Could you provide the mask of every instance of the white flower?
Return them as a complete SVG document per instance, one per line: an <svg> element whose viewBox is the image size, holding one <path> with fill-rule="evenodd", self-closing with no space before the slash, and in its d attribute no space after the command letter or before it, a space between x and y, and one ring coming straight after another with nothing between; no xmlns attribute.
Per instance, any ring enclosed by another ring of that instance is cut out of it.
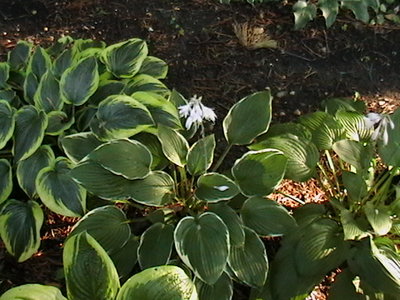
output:
<svg viewBox="0 0 400 300"><path fill-rule="evenodd" d="M194 95L187 104L178 107L180 117L186 118L185 126L188 131L194 123L196 125L201 125L203 122L205 120L214 122L216 118L216 115L212 109L206 106L201 103L202 97L197 97L197 95Z"/></svg>
<svg viewBox="0 0 400 300"><path fill-rule="evenodd" d="M364 118L364 119L367 129L374 129L374 131L371 137L372 140L375 141L379 138L382 139L384 145L387 145L389 136L388 135L388 129L389 125L392 130L393 130L395 126L389 115L384 114L370 113ZM376 123L377 124L379 125L375 127Z"/></svg>

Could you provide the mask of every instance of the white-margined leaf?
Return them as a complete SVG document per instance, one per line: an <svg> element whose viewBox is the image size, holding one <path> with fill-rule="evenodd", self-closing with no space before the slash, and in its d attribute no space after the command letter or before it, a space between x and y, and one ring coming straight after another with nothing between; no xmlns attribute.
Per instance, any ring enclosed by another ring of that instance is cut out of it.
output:
<svg viewBox="0 0 400 300"><path fill-rule="evenodd" d="M86 190L74 181L70 173L73 164L65 157L58 157L51 166L42 169L38 174L36 180L36 186L37 192L42 202L51 210L59 214L67 216L76 217L82 216L85 212L86 208Z"/></svg>
<svg viewBox="0 0 400 300"><path fill-rule="evenodd" d="M240 192L234 181L223 175L218 173L207 173L202 175L198 179L197 184L197 188L195 194L198 199L212 203L231 199L236 196Z"/></svg>
<svg viewBox="0 0 400 300"><path fill-rule="evenodd" d="M7 86L7 82L9 78L10 67L8 63L6 62L0 62L0 89L6 88Z"/></svg>
<svg viewBox="0 0 400 300"><path fill-rule="evenodd" d="M28 63L28 59L33 45L32 44L25 41L18 41L18 42L14 49L9 52L8 53L8 62L12 70L18 70L24 68Z"/></svg>
<svg viewBox="0 0 400 300"><path fill-rule="evenodd" d="M0 296L0 300L15 300L19 299L40 300L68 300L62 294L60 290L57 287L38 284L23 284L25 285L18 286L6 291L3 295Z"/></svg>
<svg viewBox="0 0 400 300"><path fill-rule="evenodd" d="M38 79L34 74L33 72L28 72L26 76L23 84L24 100L29 104L34 105L34 96L37 90L39 84L39 80Z"/></svg>
<svg viewBox="0 0 400 300"><path fill-rule="evenodd" d="M159 58L151 56L147 56L144 60L139 71L140 74L144 74L149 75L157 79L165 79L167 75L168 71L168 67L167 63Z"/></svg>
<svg viewBox="0 0 400 300"><path fill-rule="evenodd" d="M189 173L194 176L203 174L211 167L213 160L214 156L215 142L215 138L213 134L200 139L193 144L190 148L187 157L187 165Z"/></svg>
<svg viewBox="0 0 400 300"><path fill-rule="evenodd" d="M140 39L134 38L123 42L108 46L103 52L101 57L108 70L112 73L119 78L131 78L139 71L144 60L147 56L148 50L146 42Z"/></svg>
<svg viewBox="0 0 400 300"><path fill-rule="evenodd" d="M104 100L109 96L114 95L121 94L121 93L125 86L125 83L121 81L113 80L103 80L105 81L100 81L98 88L94 94L92 95L88 101L88 103L92 104L97 106L100 102Z"/></svg>
<svg viewBox="0 0 400 300"><path fill-rule="evenodd" d="M90 124L90 128L97 137L99 139L104 141L121 138L126 138L148 129L154 125L154 122L148 109L141 103L131 97L124 95L113 95L108 97L99 104L96 116Z"/></svg>
<svg viewBox="0 0 400 300"><path fill-rule="evenodd" d="M281 151L274 149L266 149L258 151L249 151L236 161L232 169L232 173L243 194L247 196L255 196L253 195L264 196L270 194L279 184L282 180L284 176L288 159L284 155Z"/></svg>
<svg viewBox="0 0 400 300"><path fill-rule="evenodd" d="M266 236L270 235L274 236L285 235L296 229L297 225L294 219L283 206L272 200L259 197L252 197L245 201L241 210L241 215L244 225L254 230L260 235Z"/></svg>
<svg viewBox="0 0 400 300"><path fill-rule="evenodd" d="M15 161L17 161L25 159L34 153L40 146L42 142L44 135L45 130L48 122L46 114L33 106L24 106L17 111L15 115L15 126L14 139L13 152Z"/></svg>
<svg viewBox="0 0 400 300"><path fill-rule="evenodd" d="M166 85L159 80L151 76L144 74L139 74L127 81L126 85L123 92L128 95L132 95L137 92L141 92L154 93L167 98L170 94L170 90L166 86Z"/></svg>
<svg viewBox="0 0 400 300"><path fill-rule="evenodd" d="M60 89L59 82L49 69L42 77L33 98L36 107L43 110L47 113L51 111L61 110L63 106L63 102L60 95Z"/></svg>
<svg viewBox="0 0 400 300"><path fill-rule="evenodd" d="M66 49L55 59L53 69L52 71L56 78L60 79L63 73L73 64L74 60L74 51L71 49Z"/></svg>
<svg viewBox="0 0 400 300"><path fill-rule="evenodd" d="M98 86L99 82L99 78L97 62L95 57L89 57L81 60L67 69L62 75L60 81L60 89L62 98L64 102L78 106L84 104L96 90Z"/></svg>
<svg viewBox="0 0 400 300"><path fill-rule="evenodd" d="M0 212L0 236L8 252L14 256L15 256L18 262L22 262L30 258L35 253L36 253L40 245L40 229L43 223L44 216L39 204L33 201L24 202L12 199L10 199L5 203Z"/></svg>
<svg viewBox="0 0 400 300"><path fill-rule="evenodd" d="M26 159L19 162L17 166L17 170L16 173L18 182L20 186L28 196L32 199L37 197L36 183L36 179L39 172L44 168L50 166L55 159L54 153L51 148L47 145L43 145L34 153Z"/></svg>
<svg viewBox="0 0 400 300"><path fill-rule="evenodd" d="M6 200L8 198L12 191L13 186L12 177L12 168L8 160L4 159L0 159L0 204Z"/></svg>
<svg viewBox="0 0 400 300"><path fill-rule="evenodd" d="M11 106L8 102L4 100L0 100L0 149L2 149L7 143L13 135L14 130L15 126L15 120L14 111Z"/></svg>
<svg viewBox="0 0 400 300"><path fill-rule="evenodd" d="M215 284L211 285L204 282L197 277L193 280L196 287L199 299L200 300L231 300L233 295L233 284L231 278L224 272Z"/></svg>
<svg viewBox="0 0 400 300"><path fill-rule="evenodd" d="M175 247L180 257L185 264L190 267L197 277L208 284L215 284L224 271L228 259L229 249L229 232L227 227L220 217L215 214L210 212L206 212L196 217L189 216L181 219L176 228L174 233Z"/></svg>
<svg viewBox="0 0 400 300"><path fill-rule="evenodd" d="M272 97L269 91L255 93L244 98L231 107L223 122L224 133L225 137L229 144L234 145L245 145L250 143L258 136L266 132L269 127L271 119L271 109Z"/></svg>
<svg viewBox="0 0 400 300"><path fill-rule="evenodd" d="M18 97L17 94L15 90L11 89L0 89L0 101L4 101L4 100L9 103L12 107L18 107L20 103L19 95Z"/></svg>
<svg viewBox="0 0 400 300"><path fill-rule="evenodd" d="M116 300L129 300L133 299L148 300L162 299L175 300L197 300L198 298L195 286L191 280L181 268L174 266L160 266L145 270L132 276L122 287L119 292Z"/></svg>
<svg viewBox="0 0 400 300"><path fill-rule="evenodd" d="M42 47L38 46L36 46L35 50L30 58L28 66L28 72L32 72L37 78L39 82L41 78L47 71L47 70L51 69L51 65L52 65L50 57L47 53Z"/></svg>
<svg viewBox="0 0 400 300"><path fill-rule="evenodd" d="M76 163L80 161L92 151L103 143L97 139L95 135L91 132L82 132L80 133L73 134L63 137L61 140L61 144L64 151L68 158L72 161Z"/></svg>
<svg viewBox="0 0 400 300"><path fill-rule="evenodd" d="M165 155L170 161L179 166L184 166L187 162L187 157L189 146L187 140L179 133L175 130L164 126L158 126L158 137L161 143L163 151Z"/></svg>
<svg viewBox="0 0 400 300"><path fill-rule="evenodd" d="M266 280L269 267L268 260L265 247L262 241L254 231L244 226L245 238L245 242L241 245L231 245L228 261L229 265L237 278L242 282L253 287L262 287Z"/></svg>
<svg viewBox="0 0 400 300"><path fill-rule="evenodd" d="M47 114L48 118L48 123L45 132L48 135L54 135L52 136L60 135L65 131L67 130L74 124L75 120L73 116L69 117L65 112L61 111L52 111Z"/></svg>
<svg viewBox="0 0 400 300"><path fill-rule="evenodd" d="M125 213L120 209L114 206L110 205L99 207L90 211L80 219L78 223L76 223L68 237L69 238L82 232L86 232L96 240L108 254L112 254L120 249L127 243L131 236L131 231Z"/></svg>
<svg viewBox="0 0 400 300"><path fill-rule="evenodd" d="M64 246L63 257L64 271L66 282L67 294L69 300L93 299L100 300L114 300L120 287L120 285L117 271L111 259L97 241L86 232L75 235L68 239Z"/></svg>
<svg viewBox="0 0 400 300"><path fill-rule="evenodd" d="M173 234L174 228L171 224L156 223L152 225L141 235L140 244L138 248L138 259L140 266L143 270L149 268L163 265L167 264L171 255L172 249L174 242L174 236Z"/></svg>

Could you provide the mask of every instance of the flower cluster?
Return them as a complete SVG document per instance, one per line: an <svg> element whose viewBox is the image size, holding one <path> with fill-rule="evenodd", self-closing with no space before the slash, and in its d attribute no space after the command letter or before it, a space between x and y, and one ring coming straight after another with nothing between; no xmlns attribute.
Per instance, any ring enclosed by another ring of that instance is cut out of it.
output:
<svg viewBox="0 0 400 300"><path fill-rule="evenodd" d="M374 113L368 113L364 119L367 128L370 129L374 129L374 131L371 137L371 139L375 141L379 138L382 139L384 145L387 145L389 137L388 134L388 127L390 126L391 129L394 129L395 126L389 115ZM378 124L376 127L374 125Z"/></svg>
<svg viewBox="0 0 400 300"><path fill-rule="evenodd" d="M186 118L185 126L188 131L194 123L197 126L201 125L205 119L206 120L214 122L216 118L216 115L212 109L206 106L201 103L202 97L197 97L197 95L194 95L187 104L178 107L179 111L180 117Z"/></svg>

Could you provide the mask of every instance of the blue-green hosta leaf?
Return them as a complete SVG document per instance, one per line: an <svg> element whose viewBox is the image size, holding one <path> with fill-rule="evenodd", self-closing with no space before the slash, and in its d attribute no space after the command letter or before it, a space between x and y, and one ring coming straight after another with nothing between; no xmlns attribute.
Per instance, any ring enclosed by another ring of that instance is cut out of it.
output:
<svg viewBox="0 0 400 300"><path fill-rule="evenodd" d="M249 151L239 159L235 163L232 169L232 173L243 194L247 196L252 196L256 195L263 196L270 194L279 184L282 180L284 176L287 163L287 159L281 151L273 149L265 149L258 151Z"/></svg>
<svg viewBox="0 0 400 300"><path fill-rule="evenodd" d="M171 255L172 249L174 242L174 236L173 234L174 228L171 224L155 223L146 230L142 235L140 240L140 244L138 250L138 259L140 266L143 270L149 268L163 265L167 264Z"/></svg>
<svg viewBox="0 0 400 300"><path fill-rule="evenodd" d="M66 49L60 54L54 62L53 70L52 70L56 78L60 79L63 73L73 64L74 60L74 53L72 49Z"/></svg>
<svg viewBox="0 0 400 300"><path fill-rule="evenodd" d="M25 78L23 85L24 93L24 97L25 101L29 104L34 105L34 96L37 90L39 84L39 80L38 79L34 74L33 72L28 72Z"/></svg>
<svg viewBox="0 0 400 300"><path fill-rule="evenodd" d="M0 212L0 236L5 245L8 252L17 258L18 262L22 262L30 258L35 253L36 253L40 245L40 229L43 223L44 216L39 204L33 201L24 202L11 199L5 203Z"/></svg>
<svg viewBox="0 0 400 300"><path fill-rule="evenodd" d="M364 206L363 208L368 221L372 227L375 233L379 235L386 235L390 230L392 226L392 221L390 213L387 207L383 205L378 206L373 204L372 202L367 202Z"/></svg>
<svg viewBox="0 0 400 300"><path fill-rule="evenodd" d="M266 280L269 267L268 260L265 247L262 241L254 231L244 226L245 238L245 242L241 245L231 245L228 261L229 265L236 277L242 282L253 287L262 287Z"/></svg>
<svg viewBox="0 0 400 300"><path fill-rule="evenodd" d="M311 141L290 134L286 135L278 136L267 139L256 145L252 145L248 148L259 150L263 148L269 148L281 150L287 158L287 162L285 174L285 177L297 181L306 181L315 175L317 164L319 160L319 153L317 148Z"/></svg>
<svg viewBox="0 0 400 300"><path fill-rule="evenodd" d="M373 157L373 150L370 144L367 144L365 147L362 143L350 140L342 140L333 144L332 148L336 153L339 157L339 158L355 167L358 171L369 168L370 162Z"/></svg>
<svg viewBox="0 0 400 300"><path fill-rule="evenodd" d="M195 217L189 216L181 219L176 228L174 233L175 247L180 257L185 264L190 267L197 277L206 283L211 285L216 283L218 279L222 274L227 263L229 251L229 232L227 227L220 217L213 213L207 212Z"/></svg>
<svg viewBox="0 0 400 300"><path fill-rule="evenodd" d="M46 51L50 56L55 57L59 55L63 51L71 44L74 42L73 38L69 36L64 36L60 38L49 47L46 50Z"/></svg>
<svg viewBox="0 0 400 300"><path fill-rule="evenodd" d="M166 86L166 85L159 80L149 75L143 74L139 74L128 80L124 89L124 93L128 95L132 95L137 92L144 92L157 94L163 97L168 98L170 94L170 90Z"/></svg>
<svg viewBox="0 0 400 300"><path fill-rule="evenodd" d="M9 77L10 67L8 63L6 62L0 62L0 89L8 87L7 86L7 82Z"/></svg>
<svg viewBox="0 0 400 300"><path fill-rule="evenodd" d="M164 126L158 126L158 137L161 143L163 152L168 159L175 164L182 167L187 163L187 157L189 146L187 140L179 133L175 130Z"/></svg>
<svg viewBox="0 0 400 300"><path fill-rule="evenodd" d="M197 300L198 298L195 286L191 280L181 268L174 266L161 266L157 267L151 268L136 274L132 277L123 285L118 294L116 300L128 300L132 299L149 300L161 299L176 300Z"/></svg>
<svg viewBox="0 0 400 300"><path fill-rule="evenodd" d="M137 256L137 250L139 246L139 241L137 236L131 235L131 236L124 246L112 253L110 256L118 272L119 276L122 280L126 279L133 269L136 264L138 259Z"/></svg>
<svg viewBox="0 0 400 300"><path fill-rule="evenodd" d="M270 235L274 236L285 235L296 229L297 225L294 219L283 206L272 200L259 197L252 197L245 201L241 210L241 215L244 225L252 229L260 235L266 236Z"/></svg>
<svg viewBox="0 0 400 300"><path fill-rule="evenodd" d="M86 156L92 151L103 143L97 139L95 135L91 132L81 132L83 133L78 133L66 136L61 139L61 144L64 151L68 158L75 163L79 162L81 160Z"/></svg>
<svg viewBox="0 0 400 300"><path fill-rule="evenodd" d="M231 108L223 121L224 135L229 144L234 145L245 145L250 143L258 136L266 132L269 127L271 119L271 109L272 97L269 91L262 92L257 92L242 99L234 105Z"/></svg>
<svg viewBox="0 0 400 300"><path fill-rule="evenodd" d="M239 192L239 190L235 183L232 180L225 176L217 173L206 173L199 177L197 183L197 188L195 194L198 199L212 203L231 199L236 196Z"/></svg>
<svg viewBox="0 0 400 300"><path fill-rule="evenodd" d="M75 64L68 68L62 75L60 80L60 84L61 96L64 102L78 106L84 104L96 90L98 86L99 82L99 78L97 62L95 57L89 57L79 61Z"/></svg>
<svg viewBox="0 0 400 300"><path fill-rule="evenodd" d="M162 96L151 92L136 92L132 94L132 98L133 98L146 106L151 114L154 121L157 125L161 125L175 129L181 129L181 123L178 111L175 105Z"/></svg>
<svg viewBox="0 0 400 300"><path fill-rule="evenodd" d="M13 135L14 130L15 126L15 120L14 111L8 102L4 100L0 100L0 149L2 149L7 143Z"/></svg>
<svg viewBox="0 0 400 300"><path fill-rule="evenodd" d="M162 146L157 136L149 133L141 133L134 136L133 139L138 141L140 142L148 148L152 155L153 160L152 161L151 169L154 170L161 170L165 168L169 163L168 159L165 156L162 150Z"/></svg>
<svg viewBox="0 0 400 300"><path fill-rule="evenodd" d="M52 136L60 135L65 131L67 130L74 124L75 120L73 116L69 117L65 112L61 111L52 111L47 114L48 118L48 124L46 128L45 133L48 135L54 135Z"/></svg>
<svg viewBox="0 0 400 300"><path fill-rule="evenodd" d="M20 186L28 196L32 199L37 197L36 183L35 184L38 173L44 168L50 166L55 159L54 153L51 148L47 145L42 145L36 152L26 159L19 162L17 166L17 170L16 173L18 182Z"/></svg>
<svg viewBox="0 0 400 300"><path fill-rule="evenodd" d="M19 299L34 300L68 300L62 294L60 290L56 287L37 284L27 284L15 287L7 291L2 295L0 296L0 300L15 300Z"/></svg>
<svg viewBox="0 0 400 300"><path fill-rule="evenodd" d="M6 200L8 198L12 191L13 186L12 177L12 168L8 160L4 159L0 159L0 204Z"/></svg>
<svg viewBox="0 0 400 300"><path fill-rule="evenodd" d="M34 95L34 102L36 107L43 110L47 113L51 111L61 110L63 106L63 101L61 100L59 82L49 69L42 77L36 91Z"/></svg>
<svg viewBox="0 0 400 300"><path fill-rule="evenodd" d="M205 283L198 278L197 277L193 280L198 294L199 300L231 300L233 295L233 284L231 278L224 272L214 285L209 285Z"/></svg>
<svg viewBox="0 0 400 300"><path fill-rule="evenodd" d="M20 101L19 97L17 95L15 90L11 89L0 89L0 97L1 101L5 101L9 103L12 107L19 107Z"/></svg>
<svg viewBox="0 0 400 300"><path fill-rule="evenodd" d="M120 78L131 78L139 71L144 60L147 56L148 50L146 42L140 39L135 38L126 41L109 46L104 50L101 57L103 62L107 67L107 69L117 77Z"/></svg>
<svg viewBox="0 0 400 300"><path fill-rule="evenodd" d="M33 45L32 44L25 41L19 41L15 47L14 49L9 52L8 53L8 62L12 70L18 70L24 68L28 63L28 59Z"/></svg>
<svg viewBox="0 0 400 300"><path fill-rule="evenodd" d="M75 114L76 121L75 124L78 131L79 132L87 131L88 130L93 119L94 119L97 112L97 105L96 107L92 106L85 106L78 110Z"/></svg>
<svg viewBox="0 0 400 300"><path fill-rule="evenodd" d="M211 166L213 161L215 145L215 138L213 134L203 138L199 140L190 147L187 157L187 165L189 173L194 176L204 174Z"/></svg>
<svg viewBox="0 0 400 300"><path fill-rule="evenodd" d="M97 241L86 232L75 235L68 239L64 246L63 257L64 271L66 282L67 294L69 300L93 299L100 300L114 300L120 287L120 285L117 271L111 259Z"/></svg>
<svg viewBox="0 0 400 300"><path fill-rule="evenodd" d="M325 19L326 27L330 27L335 21L339 10L339 2L336 0L319 0L318 3L318 7L322 12L323 15Z"/></svg>
<svg viewBox="0 0 400 300"><path fill-rule="evenodd" d="M113 95L108 97L99 104L95 119L93 119L90 125L91 129L98 139L105 141L120 138L126 138L148 129L154 125L154 122L148 109L142 104L136 100L128 96L122 95Z"/></svg>
<svg viewBox="0 0 400 300"><path fill-rule="evenodd" d="M335 117L338 121L343 127L347 138L357 141L364 141L368 142L370 139L374 129L368 128L368 127L364 119L365 119L364 115L360 113L353 111L348 111L340 110L336 113Z"/></svg>
<svg viewBox="0 0 400 300"><path fill-rule="evenodd" d="M306 2L305 0L299 0L293 5L293 9L295 20L295 30L298 30L304 28L308 22L313 20L316 16L317 10L317 8L315 4L310 2Z"/></svg>
<svg viewBox="0 0 400 300"><path fill-rule="evenodd" d="M76 217L82 216L84 214L86 207L86 190L74 181L70 173L73 164L65 157L58 157L51 166L42 169L38 174L36 180L36 186L37 192L41 200L48 208L56 213L67 216Z"/></svg>
<svg viewBox="0 0 400 300"><path fill-rule="evenodd" d="M28 66L28 72L32 72L40 82L41 77L47 72L47 70L51 69L51 65L52 65L50 57L47 53L42 47L38 46L37 46L34 51L31 57L30 58Z"/></svg>
<svg viewBox="0 0 400 300"><path fill-rule="evenodd" d="M104 100L109 96L114 95L121 94L121 93L125 86L125 83L121 82L122 81L110 80L106 80L104 81L100 81L99 86L95 93L92 95L88 101L88 103L92 104L97 106L100 102Z"/></svg>
<svg viewBox="0 0 400 300"><path fill-rule="evenodd" d="M146 74L151 76L157 79L165 79L168 72L168 67L167 63L159 58L151 56L147 56L144 60L139 71L140 74Z"/></svg>
<svg viewBox="0 0 400 300"><path fill-rule="evenodd" d="M16 112L15 117L15 126L14 139L13 152L15 161L17 161L25 159L34 153L41 145L48 122L46 114L33 106L24 106Z"/></svg>
<svg viewBox="0 0 400 300"><path fill-rule="evenodd" d="M138 179L142 179L150 173L150 167L152 163L152 157L150 152L144 145L137 141L125 139L121 140L113 140L98 147L89 154L87 158L99 164L104 168L117 175L120 175L131 180Z"/></svg>
<svg viewBox="0 0 400 300"><path fill-rule="evenodd" d="M74 226L68 237L69 238L82 232L86 232L98 242L107 253L111 254L115 252L125 245L131 236L131 231L125 213L117 207L109 205L107 206L99 207L90 211L81 219Z"/></svg>
<svg viewBox="0 0 400 300"><path fill-rule="evenodd" d="M378 143L378 152L381 157L385 163L391 166L396 167L400 167L400 129L399 131L400 125L400 109L397 109L394 114L391 115L391 119L394 124L395 125L393 129L389 126L387 128L388 138L388 142L386 145L382 143Z"/></svg>

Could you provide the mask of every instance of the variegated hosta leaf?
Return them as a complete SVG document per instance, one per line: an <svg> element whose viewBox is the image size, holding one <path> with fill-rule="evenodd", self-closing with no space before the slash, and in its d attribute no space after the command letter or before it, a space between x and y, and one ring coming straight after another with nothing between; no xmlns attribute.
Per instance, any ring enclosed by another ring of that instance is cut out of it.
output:
<svg viewBox="0 0 400 300"><path fill-rule="evenodd" d="M54 62L53 70L52 70L55 76L59 79L62 75L72 64L74 60L74 54L72 49L66 49L60 54Z"/></svg>
<svg viewBox="0 0 400 300"><path fill-rule="evenodd" d="M151 56L147 56L144 60L139 71L140 74L146 74L151 76L157 79L165 79L168 72L168 67L167 63L159 58Z"/></svg>
<svg viewBox="0 0 400 300"><path fill-rule="evenodd" d="M18 286L6 291L3 295L0 296L0 300L14 300L18 299L41 300L68 300L62 294L60 290L56 287L37 284L27 284Z"/></svg>
<svg viewBox="0 0 400 300"><path fill-rule="evenodd" d="M197 188L195 194L198 199L212 203L231 199L239 193L239 189L233 181L227 177L218 173L206 173L199 177L197 184Z"/></svg>
<svg viewBox="0 0 400 300"><path fill-rule="evenodd" d="M58 110L61 110L63 106L63 101L61 100L59 82L49 69L42 77L36 91L34 95L34 101L36 107L47 112Z"/></svg>
<svg viewBox="0 0 400 300"><path fill-rule="evenodd" d="M343 127L345 131L347 138L357 141L369 141L373 132L373 129L368 127L364 119L365 119L364 115L358 112L354 111L346 111L340 110L336 113L335 117L338 121Z"/></svg>
<svg viewBox="0 0 400 300"><path fill-rule="evenodd" d="M171 224L155 223L146 230L142 235L140 240L140 244L138 250L138 258L140 266L143 270L149 268L163 265L167 264L171 255L172 249L174 242L174 238L173 234L174 228Z"/></svg>
<svg viewBox="0 0 400 300"><path fill-rule="evenodd" d="M33 201L24 202L11 199L5 203L0 212L0 236L5 245L8 252L17 258L18 262L22 262L30 258L38 249L40 245L40 229L43 223L44 216L39 204Z"/></svg>
<svg viewBox="0 0 400 300"><path fill-rule="evenodd" d="M29 104L34 105L34 96L38 87L39 83L39 81L35 74L32 72L28 72L25 78L23 86L24 94L24 100Z"/></svg>
<svg viewBox="0 0 400 300"><path fill-rule="evenodd" d="M235 245L231 246L228 261L230 267L237 278L242 282L253 287L262 287L266 281L269 265L265 247L262 241L254 231L244 226L245 238L245 242L241 245Z"/></svg>
<svg viewBox="0 0 400 300"><path fill-rule="evenodd" d="M45 129L47 126L48 121L46 115L43 111L39 111L36 107L32 106L25 106L19 109L15 115L16 121L15 126L14 139L13 152L15 161L17 161L25 159L34 153L40 146L42 142L44 135Z"/></svg>
<svg viewBox="0 0 400 300"><path fill-rule="evenodd" d="M1 149L5 146L12 136L14 131L15 125L15 119L14 112L12 108L8 102L4 100L0 100L0 149Z"/></svg>
<svg viewBox="0 0 400 300"><path fill-rule="evenodd" d="M215 214L210 212L206 212L196 217L189 216L182 219L178 224L174 233L175 247L181 259L201 280L210 285L215 284L224 271L228 259L229 249L229 232L227 227L220 217Z"/></svg>
<svg viewBox="0 0 400 300"><path fill-rule="evenodd" d="M137 92L141 92L154 93L167 98L170 94L170 90L160 81L151 76L144 74L139 74L134 77L128 81L124 89L124 93L128 95L132 95Z"/></svg>
<svg viewBox="0 0 400 300"><path fill-rule="evenodd" d="M101 59L106 66L109 71L119 78L131 78L139 71L144 60L147 56L148 50L146 42L140 39L134 38L129 40L109 46L103 51Z"/></svg>
<svg viewBox="0 0 400 300"><path fill-rule="evenodd" d="M118 272L119 276L122 280L126 279L128 275L129 275L136 264L138 259L137 256L137 250L139 246L139 240L137 236L131 235L131 236L124 246L112 253L110 256Z"/></svg>
<svg viewBox="0 0 400 300"><path fill-rule="evenodd" d="M87 158L99 164L104 168L117 175L120 175L127 179L133 180L136 179L142 179L150 173L150 167L152 163L152 157L150 152L144 145L137 141L125 139L123 140L113 140L98 147L89 154Z"/></svg>
<svg viewBox="0 0 400 300"><path fill-rule="evenodd" d="M7 82L9 77L10 67L8 63L6 62L0 62L0 89L6 88L7 86Z"/></svg>
<svg viewBox="0 0 400 300"><path fill-rule="evenodd" d="M36 186L37 192L42 202L51 210L59 214L67 216L76 217L82 216L84 214L86 207L86 190L75 182L71 176L70 171L72 167L72 163L65 157L58 157L52 165L41 170L37 176L36 181Z"/></svg>
<svg viewBox="0 0 400 300"><path fill-rule="evenodd" d="M114 300L119 289L120 285L117 271L111 259L97 241L86 232L82 232L69 238L65 244L63 254L64 273L65 275L68 299L71 300L91 299L102 300Z"/></svg>
<svg viewBox="0 0 400 300"><path fill-rule="evenodd" d="M145 130L153 126L154 122L148 109L141 103L131 97L123 95L113 95L108 97L99 104L95 119L93 119L90 125L91 129L98 139L104 141L121 138L127 138Z"/></svg>
<svg viewBox="0 0 400 300"><path fill-rule="evenodd" d="M73 134L63 137L61 140L61 144L64 151L68 158L75 163L79 162L81 160L92 151L103 143L97 139L95 135L91 132L82 132L80 133Z"/></svg>
<svg viewBox="0 0 400 300"><path fill-rule="evenodd" d="M99 78L97 62L95 57L89 57L81 60L67 69L61 77L60 82L60 89L62 98L64 102L78 106L84 104L96 90L98 86L99 82Z"/></svg>
<svg viewBox="0 0 400 300"><path fill-rule="evenodd" d="M128 222L129 222L124 212L115 206L102 206L104 207L99 207L90 211L81 219L74 226L68 237L69 238L82 232L86 232L92 236L103 248L107 253L111 254L115 252L125 245L131 236L131 231Z"/></svg>
<svg viewBox="0 0 400 300"><path fill-rule="evenodd" d="M231 300L233 295L233 284L231 278L224 272L214 285L208 285L196 277L194 281L198 294L200 300Z"/></svg>
<svg viewBox="0 0 400 300"><path fill-rule="evenodd" d="M104 100L109 96L114 95L121 94L121 93L125 86L125 83L121 81L113 80L106 80L102 81L102 79L99 84L99 86L95 93L91 96L88 102L89 103L97 106L100 102Z"/></svg>
<svg viewBox="0 0 400 300"><path fill-rule="evenodd" d="M45 74L47 70L51 69L51 61L50 57L42 47L38 46L37 46L34 51L31 57L30 58L28 68L28 72L32 72L36 77L40 82L41 77Z"/></svg>
<svg viewBox="0 0 400 300"><path fill-rule="evenodd" d="M55 159L54 153L51 148L47 145L42 145L36 152L26 159L19 162L17 166L17 171L16 173L19 185L24 191L31 199L37 197L36 184L36 179L39 172L44 168L49 166Z"/></svg>
<svg viewBox="0 0 400 300"><path fill-rule="evenodd" d="M48 124L45 131L46 134L55 136L56 135L61 135L64 131L68 129L74 124L75 120L73 116L69 117L65 112L61 111L52 111L48 113Z"/></svg>
<svg viewBox="0 0 400 300"><path fill-rule="evenodd" d="M198 298L195 286L191 280L181 268L174 266L161 266L157 267L151 268L136 274L132 277L123 285L118 294L116 300L129 300L133 299L148 300L162 299L191 300L197 300Z"/></svg>
<svg viewBox="0 0 400 300"><path fill-rule="evenodd" d="M213 160L214 156L215 142L215 138L213 134L200 139L190 147L187 157L188 166L188 170L191 175L200 175L204 173L211 167Z"/></svg>
<svg viewBox="0 0 400 300"><path fill-rule="evenodd" d="M0 204L6 200L8 198L12 191L13 186L12 177L12 168L8 160L4 159L0 159Z"/></svg>
<svg viewBox="0 0 400 300"><path fill-rule="evenodd" d="M179 133L175 130L164 126L158 126L158 137L161 143L163 152L168 159L175 164L182 167L186 164L187 160L187 155L189 147L187 140Z"/></svg>
<svg viewBox="0 0 400 300"><path fill-rule="evenodd" d="M27 65L29 56L31 50L33 45L32 44L25 41L19 41L15 47L14 49L9 52L8 53L8 62L12 70L18 70L25 67Z"/></svg>
<svg viewBox="0 0 400 300"><path fill-rule="evenodd" d="M154 170L161 170L163 169L170 164L169 160L166 158L162 150L162 146L161 143L157 137L157 136L146 132L138 134L131 138L140 142L148 148L152 155L153 160L152 161L151 169Z"/></svg>

